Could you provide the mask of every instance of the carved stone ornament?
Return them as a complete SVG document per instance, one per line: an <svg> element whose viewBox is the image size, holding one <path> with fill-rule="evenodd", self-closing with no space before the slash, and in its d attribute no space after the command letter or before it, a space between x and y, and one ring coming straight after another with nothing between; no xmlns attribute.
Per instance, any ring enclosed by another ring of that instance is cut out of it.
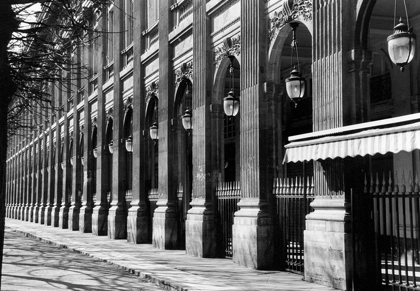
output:
<svg viewBox="0 0 420 291"><path fill-rule="evenodd" d="M97 125L97 117L93 117L95 118L92 118L92 125L93 127L97 127L98 123Z"/></svg>
<svg viewBox="0 0 420 291"><path fill-rule="evenodd" d="M176 86L180 86L179 85L183 80L188 79L192 79L193 70L193 66L192 62L188 62L190 63L183 63L179 69L175 72L176 77L175 82Z"/></svg>
<svg viewBox="0 0 420 291"><path fill-rule="evenodd" d="M154 82L152 82L146 89L146 96L145 101L146 107L147 109L147 105L152 97L152 96L156 96L158 99L158 92L159 94L158 85L158 81Z"/></svg>
<svg viewBox="0 0 420 291"><path fill-rule="evenodd" d="M108 121L109 118L113 118L113 108L110 108L106 114L106 118Z"/></svg>
<svg viewBox="0 0 420 291"><path fill-rule="evenodd" d="M269 32L269 39L272 40L274 39L278 32L278 30L287 24L301 16L306 22L312 20L312 0L288 0L282 2L279 11L274 12L274 16L270 19L271 26Z"/></svg>
<svg viewBox="0 0 420 291"><path fill-rule="evenodd" d="M133 99L131 96L127 98L124 104L124 112L125 112L130 108L132 108L133 104Z"/></svg>
<svg viewBox="0 0 420 291"><path fill-rule="evenodd" d="M220 62L226 57L231 56L239 56L241 49L241 38L239 34L238 36L231 38L229 37L225 39L222 46L216 48L215 51L215 60L216 66L219 66Z"/></svg>

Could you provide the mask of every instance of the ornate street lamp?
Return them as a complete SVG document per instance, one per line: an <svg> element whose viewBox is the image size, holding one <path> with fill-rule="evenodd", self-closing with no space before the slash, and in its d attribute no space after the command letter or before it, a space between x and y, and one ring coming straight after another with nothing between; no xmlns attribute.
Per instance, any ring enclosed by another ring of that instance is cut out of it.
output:
<svg viewBox="0 0 420 291"><path fill-rule="evenodd" d="M296 37L296 30L298 26L298 23L290 23L293 32L293 36L291 46L292 50L291 55L291 59L292 69L290 77L286 79L286 90L289 97L295 104L296 107L298 101L303 98L305 91L305 79L301 77L299 69L298 44ZM296 53L297 66L293 64L294 60L294 53Z"/></svg>
<svg viewBox="0 0 420 291"><path fill-rule="evenodd" d="M111 140L108 146L108 147L110 154L113 154L113 140Z"/></svg>
<svg viewBox="0 0 420 291"><path fill-rule="evenodd" d="M185 130L187 130L187 131L189 135L192 129L192 116L191 112L188 107L185 111L184 115L182 115L182 124Z"/></svg>
<svg viewBox="0 0 420 291"><path fill-rule="evenodd" d="M156 143L157 142L159 138L158 133L158 125L156 121L155 121L151 127L150 128L150 136L152 140Z"/></svg>
<svg viewBox="0 0 420 291"><path fill-rule="evenodd" d="M229 56L230 60L230 65L229 69L231 85L231 89L228 93L228 94L229 95L224 98L223 106L225 114L230 117L235 116L238 114L239 110L239 98L236 97L234 91L234 84L233 79L234 75L233 60L233 56Z"/></svg>
<svg viewBox="0 0 420 291"><path fill-rule="evenodd" d="M409 25L404 23L400 17L399 23L395 26L395 13L394 15L394 30L392 35L388 36L387 40L388 44L388 50L389 56L392 62L400 67L401 72L405 71L404 70L404 66L411 62L414 57L416 48L416 38L413 32L413 27L409 27ZM404 0L404 5L407 14L407 9ZM407 16L407 24L408 22L408 13Z"/></svg>
<svg viewBox="0 0 420 291"><path fill-rule="evenodd" d="M130 135L126 140L125 142L125 146L128 153L129 152L131 153L133 151L133 147L132 138Z"/></svg>

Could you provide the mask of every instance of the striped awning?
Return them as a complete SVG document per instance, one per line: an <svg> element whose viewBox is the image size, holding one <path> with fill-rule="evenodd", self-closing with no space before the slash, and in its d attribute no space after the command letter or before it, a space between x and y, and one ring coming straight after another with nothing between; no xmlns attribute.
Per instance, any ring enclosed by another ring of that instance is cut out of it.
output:
<svg viewBox="0 0 420 291"><path fill-rule="evenodd" d="M286 152L283 163L316 160L320 160L370 155L392 153L397 153L401 151L411 152L416 149L420 149L420 122L388 128L372 129L366 130L351 134L330 136L309 140L292 142L286 145Z"/></svg>

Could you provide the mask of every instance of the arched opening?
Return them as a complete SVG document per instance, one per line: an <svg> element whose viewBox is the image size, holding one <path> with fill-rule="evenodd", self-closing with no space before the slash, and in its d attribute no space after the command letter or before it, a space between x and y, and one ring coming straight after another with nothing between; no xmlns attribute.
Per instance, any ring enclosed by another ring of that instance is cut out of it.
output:
<svg viewBox="0 0 420 291"><path fill-rule="evenodd" d="M223 134L223 145L221 158L222 158L221 166L222 181L227 182L240 181L240 145L239 141L240 125L240 111L236 116L228 116L224 113L223 128L222 130ZM225 74L223 92L223 96L220 98L226 97L230 91L233 91L235 95L240 99L240 66L238 61L235 57L231 57L231 66L226 70Z"/></svg>
<svg viewBox="0 0 420 291"><path fill-rule="evenodd" d="M133 164L133 157L132 153L133 149L133 131L132 127L133 119L133 111L130 105L125 112L124 118L123 129L123 138L125 142L125 161L126 165L125 169L126 183L125 188L126 186L126 209L130 208L130 203L132 199L132 190L133 168L132 170Z"/></svg>
<svg viewBox="0 0 420 291"><path fill-rule="evenodd" d="M83 195L84 175L84 135L81 131L78 146L79 147L78 151L80 160L80 171L78 171L78 181L80 181L80 183L78 183L79 187L78 192L79 195L77 195L76 200L77 203L81 203L82 195Z"/></svg>
<svg viewBox="0 0 420 291"><path fill-rule="evenodd" d="M158 143L158 139L152 139L151 133L152 127L157 126L158 122L158 96L153 93L150 98L146 106L145 123L144 121L145 126L144 130L145 134L146 144L147 170L146 183L147 197L149 216L148 223L149 221L149 236L148 240L152 243L153 223L153 218L154 212L157 207L158 193L158 175L159 167L158 169L159 162ZM158 127L157 130L156 128L158 138Z"/></svg>
<svg viewBox="0 0 420 291"><path fill-rule="evenodd" d="M184 78L180 83L177 90L175 98L175 111L177 122L175 137L176 145L176 156L177 172L176 176L177 180L177 197L178 203L177 207L179 220L178 227L179 243L178 247L181 249L185 249L185 222L187 217L187 213L190 207L192 188L192 133L185 130L182 123L182 117L185 113L187 109L192 110L192 82L188 79Z"/></svg>
<svg viewBox="0 0 420 291"><path fill-rule="evenodd" d="M92 201L95 205L97 196L96 192L97 172L96 173L97 165L97 133L97 126L93 125L92 131L91 142L93 153L92 155L88 155L89 158L90 156L90 161L89 165L90 169L87 169L91 172L90 176L92 180L91 185Z"/></svg>
<svg viewBox="0 0 420 291"><path fill-rule="evenodd" d="M113 198L111 194L112 194L112 190L113 170L112 158L113 150L113 119L112 117L108 117L106 128L106 136L105 134L106 141L105 150L101 152L105 153L106 157L106 158L107 180L106 178L107 184L105 188L106 190L107 188L107 199L108 203L111 203Z"/></svg>
<svg viewBox="0 0 420 291"><path fill-rule="evenodd" d="M413 207L418 198L410 197L400 199L405 191L397 187L403 184L410 188L414 184L410 181L415 181L420 176L420 155L418 150L408 151L402 151L395 154L391 153L370 155L364 157L368 173L365 180L371 200L373 224L370 235L375 237L375 251L373 256L376 258L375 281L386 289L397 290L415 284L420 281L419 266L418 224L419 211L417 207ZM356 37L361 40L360 46L372 56L367 69L367 88L364 97L367 103L367 113L369 121L379 121L385 127L395 126L394 121L388 119L397 117L408 120L411 114L419 112L419 61L418 55L401 71L399 66L392 63L389 52L387 39L392 33L400 18L406 24L408 19L409 25L414 27L414 33L418 36L420 29L420 6L417 0L396 1L392 0L373 1L361 0L358 5L363 8L359 10L358 24L363 30L356 30ZM369 185L378 185L378 180L384 191L377 192L385 195L380 199L375 194L375 188ZM394 280L405 276L404 284L401 279ZM385 190L396 186L392 191ZM416 47L416 56L420 51ZM407 14L404 7L407 3Z"/></svg>

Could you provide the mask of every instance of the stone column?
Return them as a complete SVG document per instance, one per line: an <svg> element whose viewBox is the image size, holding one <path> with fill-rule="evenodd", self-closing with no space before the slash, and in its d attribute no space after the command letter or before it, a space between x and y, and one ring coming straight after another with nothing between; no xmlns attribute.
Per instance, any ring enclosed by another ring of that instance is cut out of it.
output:
<svg viewBox="0 0 420 291"><path fill-rule="evenodd" d="M19 141L18 152L18 169L17 198L16 218L17 219L21 219L21 211L23 206L22 203L22 196L23 172L24 172L23 165L23 156L22 143L23 142Z"/></svg>
<svg viewBox="0 0 420 291"><path fill-rule="evenodd" d="M15 213L14 213L16 206L16 171L17 167L16 163L17 159L15 148L13 151L12 168L12 175L11 196L11 201L10 216L11 218L15 218Z"/></svg>
<svg viewBox="0 0 420 291"><path fill-rule="evenodd" d="M177 248L178 239L177 235L178 223L177 213L175 207L176 199L175 166L172 161L174 152L173 147L173 134L171 121L174 115L174 103L171 61L172 60L170 46L168 41L169 27L171 23L170 14L170 3L165 0L160 0L159 5L160 12L159 23L159 106L158 112L159 124L159 139L158 143L159 159L159 174L158 178L159 190L159 199L157 203L157 207L154 213L153 224L153 246L162 249L170 249Z"/></svg>
<svg viewBox="0 0 420 291"><path fill-rule="evenodd" d="M37 133L37 137L36 152L37 150L36 159L36 200L35 198L36 205L35 209L34 216L35 223L40 223L39 217L40 209L41 194L42 188L42 178L41 174L42 160L41 150L42 144L42 138L40 134L43 131L39 128Z"/></svg>
<svg viewBox="0 0 420 291"><path fill-rule="evenodd" d="M344 290L352 290L352 284L362 283L356 290L374 290L369 277L370 269L375 270L371 264L372 240L369 236L369 211L359 211L366 206L354 204L352 210L355 217L353 233L358 241L358 253L353 253L350 209L351 191L357 202L359 196L363 194L362 184L363 180L364 160L354 158L350 162L340 159L328 160L314 163L315 199L310 205L315 211L306 216L306 229L304 233L305 251L305 280ZM352 1L314 1L313 14L314 31L313 36L313 117L314 131L329 129L367 121L368 115L368 65L371 57L369 52L358 47L354 48L355 17L348 11L356 11L356 3ZM357 271L353 265L353 259L357 260ZM325 30L324 27L335 27L331 30ZM364 229L365 234L356 230Z"/></svg>
<svg viewBox="0 0 420 291"><path fill-rule="evenodd" d="M35 222L35 216L37 204L36 201L36 188L37 184L36 180L37 180L36 176L37 160L37 145L36 138L32 139L32 145L31 166L31 174L32 178L31 183L31 194L30 192L31 198L31 204L29 212L30 212L29 217L29 221L31 222ZM35 133L32 137L36 137Z"/></svg>
<svg viewBox="0 0 420 291"><path fill-rule="evenodd" d="M23 140L25 141L24 156L24 166L23 164L24 170L24 174L23 195L23 205L21 217L22 220L25 221L27 220L28 206L28 198L29 172L29 164L30 150L29 143L27 137Z"/></svg>
<svg viewBox="0 0 420 291"><path fill-rule="evenodd" d="M274 173L272 158L273 146L273 137L271 129L275 123L267 118L273 109L269 107L264 97L263 87L266 77L266 48L268 39L264 11L264 3L260 1L245 0L241 2L241 32L241 60L240 77L241 81L240 128L240 173L241 199L238 205L241 209L235 213L233 229L233 261L241 265L258 269L268 269L274 267L274 248L273 244L274 224L269 212L269 203Z"/></svg>
<svg viewBox="0 0 420 291"><path fill-rule="evenodd" d="M211 92L212 82L212 74L210 74L212 67L212 55L210 41L210 33L211 29L209 20L206 11L206 3L202 1L193 1L193 87L192 91L194 97L192 102L193 118L193 129L192 133L193 147L193 165L192 170L193 172L192 177L203 177L200 179L193 179L192 199L191 204L192 208L188 211L186 223L186 253L190 255L201 257L217 257L216 244L216 236L215 221L212 204L212 198L217 175L213 173L211 156L212 142L212 135L210 115L212 114L210 109L211 97L207 93Z"/></svg>
<svg viewBox="0 0 420 291"><path fill-rule="evenodd" d="M98 106L97 129L97 158L96 162L97 166L96 171L97 171L96 182L96 200L92 215L92 233L96 235L107 235L107 218L108 214L107 189L108 182L107 179L107 154L104 147L108 146L106 142L106 124L105 101L105 97L102 88L103 84L102 69L104 65L103 51L104 45L104 37L101 37L98 41L97 52L93 52L98 56L98 66L97 71L99 75L97 80L98 82ZM98 31L101 31L104 26L105 20L103 16L98 23Z"/></svg>
<svg viewBox="0 0 420 291"><path fill-rule="evenodd" d="M73 152L69 153L72 160L74 164L70 167L71 171L71 191L68 224L69 229L75 231L79 231L79 219L80 203L82 187L81 181L82 173L82 167L80 157L81 156L79 144L80 136L80 113L77 109L78 98L74 95L73 114L73 146L72 151Z"/></svg>
<svg viewBox="0 0 420 291"><path fill-rule="evenodd" d="M133 174L132 193L133 195L130 208L128 212L127 225L127 241L133 243L147 243L151 229L149 229L149 220L146 202L147 195L147 191L145 183L146 177L146 158L144 153L146 147L145 138L143 135L143 124L145 119L144 84L144 69L142 68L141 55L144 48L144 38L140 35L143 30L145 21L143 12L146 7L144 1L134 1L134 23L133 52L134 56L133 63L134 70L133 71L133 153L132 151L133 159L132 170Z"/></svg>
<svg viewBox="0 0 420 291"><path fill-rule="evenodd" d="M92 181L93 171L97 171L93 167L93 149L91 140L92 134L91 108L87 94L85 94L84 99L84 123L83 132L84 152L79 154L82 156L84 162L83 169L83 191L81 201L81 205L79 215L79 231L85 233L92 233ZM85 74L83 79L85 80L84 83L85 92L87 93L89 84L87 78L88 71L86 71L81 74ZM89 57L89 48L90 47L86 46L84 55Z"/></svg>
<svg viewBox="0 0 420 291"><path fill-rule="evenodd" d="M69 142L70 138L69 133L69 121L67 116L68 108L68 103L64 99L64 112L63 133L62 158L60 167L62 168L62 201L59 214L59 227L63 229L68 229L69 227L68 221L69 219L70 196L71 194L71 177L72 171L71 166L69 163L69 159L71 158L71 154L69 151Z"/></svg>
<svg viewBox="0 0 420 291"><path fill-rule="evenodd" d="M46 199L45 216L44 220L46 225L52 225L52 208L54 204L54 198L55 172L54 170L55 166L53 158L54 156L54 144L53 131L50 127L49 139L47 141L48 145L45 147L49 149L48 150L46 158L47 160L47 180Z"/></svg>
<svg viewBox="0 0 420 291"><path fill-rule="evenodd" d="M54 186L54 203L52 207L51 214L51 222L52 226L57 227L59 226L59 218L60 210L62 202L62 195L63 187L62 183L63 177L63 172L61 166L61 159L60 161L62 144L61 139L61 130L62 126L60 126L59 122L60 116L58 111L56 114L57 125L56 128L56 135L55 160L51 161L54 164L53 173L55 181Z"/></svg>
<svg viewBox="0 0 420 291"><path fill-rule="evenodd" d="M113 123L113 143L112 166L113 168L111 192L113 196L108 216L108 238L115 239L123 239L127 238L127 214L125 204L126 178L125 171L125 143L123 139L123 128L124 106L122 99L121 80L118 72L121 70L121 50L123 38L123 33L115 33L113 37L114 41L114 54L113 58L114 62L114 84L113 88L114 92ZM113 31L117 32L123 29L122 24L125 15L123 9L114 9L114 15L115 19L121 19L122 21L115 21L113 25ZM116 7L124 7L122 0L117 0L115 3Z"/></svg>

